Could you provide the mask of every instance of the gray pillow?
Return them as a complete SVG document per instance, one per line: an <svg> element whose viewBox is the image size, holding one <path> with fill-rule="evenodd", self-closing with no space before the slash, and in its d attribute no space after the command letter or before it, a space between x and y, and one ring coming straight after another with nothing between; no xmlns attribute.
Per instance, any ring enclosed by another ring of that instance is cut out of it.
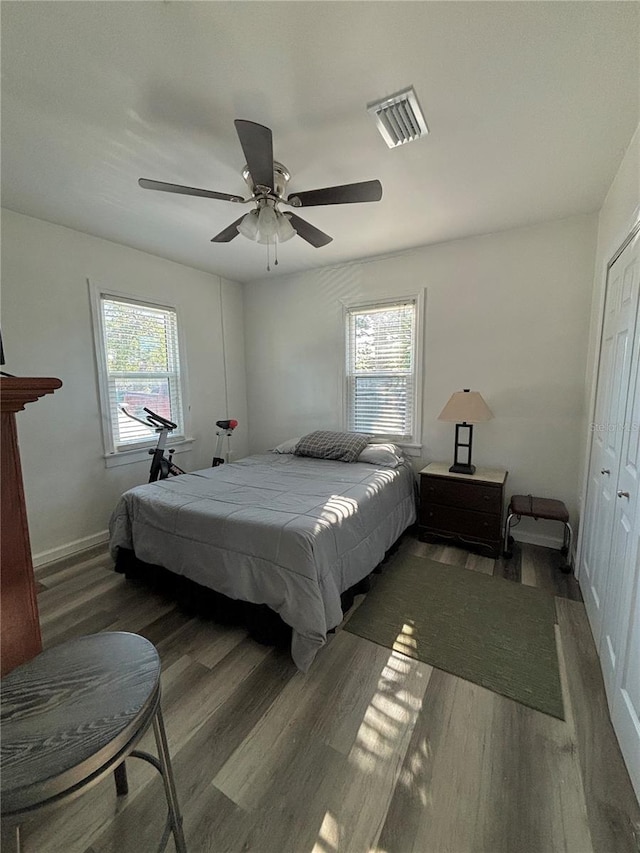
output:
<svg viewBox="0 0 640 853"><path fill-rule="evenodd" d="M326 431L319 430L308 434L300 439L294 451L295 455L348 462L355 462L369 442L369 436L357 433Z"/></svg>

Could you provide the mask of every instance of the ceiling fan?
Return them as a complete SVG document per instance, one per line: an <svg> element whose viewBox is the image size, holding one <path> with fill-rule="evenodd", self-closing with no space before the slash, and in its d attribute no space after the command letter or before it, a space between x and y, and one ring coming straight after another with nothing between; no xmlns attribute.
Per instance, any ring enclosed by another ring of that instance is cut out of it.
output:
<svg viewBox="0 0 640 853"><path fill-rule="evenodd" d="M137 181L142 188L240 203L255 203L255 207L212 238L213 243L228 243L239 234L267 245L288 240L296 234L316 248L329 244L333 238L292 212L282 212L278 207L283 204L296 208L322 205L380 201L383 187L378 179L295 193L285 198L285 194L290 175L285 167L273 159L272 131L267 127L250 121L237 119L234 123L246 161L242 174L251 195L247 198L230 194L141 178Z"/></svg>

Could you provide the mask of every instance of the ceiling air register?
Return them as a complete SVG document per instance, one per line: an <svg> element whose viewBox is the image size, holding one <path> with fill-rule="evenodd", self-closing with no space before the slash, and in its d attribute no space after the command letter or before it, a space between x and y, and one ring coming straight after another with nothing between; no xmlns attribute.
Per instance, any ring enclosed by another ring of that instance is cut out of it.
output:
<svg viewBox="0 0 640 853"><path fill-rule="evenodd" d="M429 131L423 114L413 87L409 87L385 99L368 104L367 109L370 114L374 115L379 131L390 149L418 139L427 135Z"/></svg>

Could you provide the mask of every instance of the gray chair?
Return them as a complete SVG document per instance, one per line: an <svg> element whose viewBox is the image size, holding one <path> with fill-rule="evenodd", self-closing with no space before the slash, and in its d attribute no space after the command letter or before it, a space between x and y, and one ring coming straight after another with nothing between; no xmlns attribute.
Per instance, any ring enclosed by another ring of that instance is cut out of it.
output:
<svg viewBox="0 0 640 853"><path fill-rule="evenodd" d="M2 679L0 698L0 805L4 840L20 851L20 824L35 812L75 798L113 772L118 796L125 796L128 791L125 763L127 756L140 758L152 764L162 775L168 808L167 818L158 850L164 850L172 832L177 853L187 853L160 704L160 660L154 645L139 635L112 631L74 639L43 652ZM158 757L134 749L151 725L154 731Z"/></svg>

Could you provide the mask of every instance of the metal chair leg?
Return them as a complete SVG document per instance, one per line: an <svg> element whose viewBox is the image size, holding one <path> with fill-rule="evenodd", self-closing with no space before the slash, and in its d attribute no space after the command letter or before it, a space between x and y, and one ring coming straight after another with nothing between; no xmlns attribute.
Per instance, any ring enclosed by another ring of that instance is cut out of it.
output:
<svg viewBox="0 0 640 853"><path fill-rule="evenodd" d="M159 760L162 770L162 774L173 834L175 843L176 853L187 853L187 850L182 827L182 819L179 808L167 740L160 705L153 721L154 732Z"/></svg>
<svg viewBox="0 0 640 853"><path fill-rule="evenodd" d="M509 540L511 521L515 513L509 513L505 522L504 530L503 545L503 556L508 559L513 555L509 551Z"/></svg>
<svg viewBox="0 0 640 853"><path fill-rule="evenodd" d="M124 761L114 769L114 776L117 796L123 796L128 794L129 790L125 763Z"/></svg>
<svg viewBox="0 0 640 853"><path fill-rule="evenodd" d="M3 825L2 828L1 835L2 849L3 853L21 853L21 846L20 825Z"/></svg>

